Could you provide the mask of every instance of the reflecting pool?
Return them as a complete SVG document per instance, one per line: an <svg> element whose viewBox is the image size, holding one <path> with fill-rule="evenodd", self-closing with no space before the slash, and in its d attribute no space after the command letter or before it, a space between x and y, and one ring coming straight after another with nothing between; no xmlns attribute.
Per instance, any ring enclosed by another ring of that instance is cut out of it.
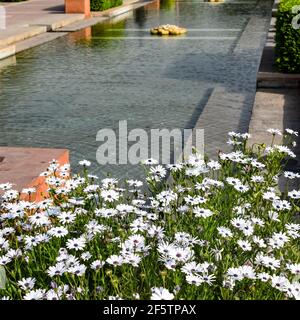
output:
<svg viewBox="0 0 300 320"><path fill-rule="evenodd" d="M141 173L135 166L127 165L100 166L96 161L96 152L101 143L96 141L97 131L104 128L118 128L118 120L128 120L128 131L132 128L193 128L204 109L214 90L218 88L244 97L246 102L236 107L239 117L234 117L222 128L217 137L209 139L211 148L220 149L225 148L227 138L220 133L228 127L241 130L247 130L251 112L251 105L255 94L256 74L269 23L272 1L265 0L231 1L216 5L197 0L180 1L164 0L157 1L116 18L106 23L99 24L18 54L13 64L1 66L0 77L0 146L21 146L66 148L70 149L72 164L76 171L78 160L87 159L93 162L93 172L102 176L109 172L115 176L127 177ZM154 37L149 34L149 28L160 24L174 24L188 28L187 34L179 37ZM220 119L225 111L220 103L218 111L207 117L204 126L209 131L215 121ZM248 33L244 32L251 21L256 23L248 29Z"/></svg>

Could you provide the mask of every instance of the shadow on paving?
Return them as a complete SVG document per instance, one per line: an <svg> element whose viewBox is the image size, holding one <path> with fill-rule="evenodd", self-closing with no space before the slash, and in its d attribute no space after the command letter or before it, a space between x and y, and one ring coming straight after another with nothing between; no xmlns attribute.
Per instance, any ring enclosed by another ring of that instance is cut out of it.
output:
<svg viewBox="0 0 300 320"><path fill-rule="evenodd" d="M59 6L48 7L43 9L43 11L50 11L50 13L55 13L60 12L65 13L65 5L57 5Z"/></svg>

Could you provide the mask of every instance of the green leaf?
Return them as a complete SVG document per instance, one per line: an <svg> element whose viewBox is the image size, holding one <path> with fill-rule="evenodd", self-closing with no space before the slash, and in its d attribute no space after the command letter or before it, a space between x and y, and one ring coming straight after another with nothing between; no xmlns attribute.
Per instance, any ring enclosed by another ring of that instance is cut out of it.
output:
<svg viewBox="0 0 300 320"><path fill-rule="evenodd" d="M0 266L0 289L4 289L7 281L6 272L3 266Z"/></svg>

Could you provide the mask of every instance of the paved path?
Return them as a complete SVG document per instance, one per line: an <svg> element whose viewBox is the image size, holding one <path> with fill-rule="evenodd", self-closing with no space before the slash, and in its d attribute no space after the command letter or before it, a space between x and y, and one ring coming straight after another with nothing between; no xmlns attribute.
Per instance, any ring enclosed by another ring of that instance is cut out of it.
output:
<svg viewBox="0 0 300 320"><path fill-rule="evenodd" d="M249 141L249 147L255 143L265 143L270 146L272 138L266 131L269 128L277 128L282 131L287 128L289 128L300 132L300 112L299 108L300 94L300 89L294 89L283 88L279 89L261 89L257 90L249 131L253 137ZM290 159L286 166L286 170L300 172L300 144L299 137L295 137L297 145L293 150L296 155L296 159ZM300 183L299 179L297 179L289 182L289 188L291 189L300 187ZM286 185L286 179L281 178L279 181L280 188L285 191ZM277 137L275 143L282 143L281 137Z"/></svg>
<svg viewBox="0 0 300 320"><path fill-rule="evenodd" d="M300 112L299 108L300 94L300 89L292 89L282 88L280 89L261 89L257 90L253 111L251 119L249 131L252 136L250 143L265 143L270 145L272 138L270 134L265 131L269 128L276 128L282 131L286 128L289 128L300 132ZM300 145L296 150L297 158L300 159ZM281 143L281 139L279 136L276 143Z"/></svg>
<svg viewBox="0 0 300 320"><path fill-rule="evenodd" d="M138 0L124 0L122 6L117 8L113 8L101 12L89 19L85 19L84 14L64 14L64 0L31 0L21 3L0 3L5 7L6 13L6 29L0 29L0 59L6 58L16 53L20 52L20 47L30 48L53 37L44 34L49 31L60 31L62 36L64 31L75 31L100 22L104 20L133 9L136 6L145 4L146 2L139 3ZM63 30L64 26L68 28ZM29 41L32 37L33 41ZM25 44L21 43L25 40Z"/></svg>
<svg viewBox="0 0 300 320"><path fill-rule="evenodd" d="M64 0L31 0L20 3L1 3L4 5L6 13L6 28L0 30L0 59L3 59L12 55L18 52L17 44L27 39L33 38L37 36L45 34L48 31L53 31L64 26L83 20L85 18L84 14L64 14Z"/></svg>
<svg viewBox="0 0 300 320"><path fill-rule="evenodd" d="M47 17L51 14L64 14L64 0L31 0L26 2L18 3L5 3L7 4L2 3L0 4L5 6L7 16L6 17L6 23L8 28L12 26L21 25L32 24L33 20Z"/></svg>

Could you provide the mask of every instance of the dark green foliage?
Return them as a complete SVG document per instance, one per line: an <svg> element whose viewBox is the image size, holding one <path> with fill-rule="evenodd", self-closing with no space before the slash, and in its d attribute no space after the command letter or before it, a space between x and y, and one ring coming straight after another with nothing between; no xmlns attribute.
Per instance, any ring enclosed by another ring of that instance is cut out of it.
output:
<svg viewBox="0 0 300 320"><path fill-rule="evenodd" d="M114 7L121 5L123 2L123 0L91 0L90 5L91 3L91 11L101 11Z"/></svg>
<svg viewBox="0 0 300 320"><path fill-rule="evenodd" d="M277 15L276 28L276 65L279 71L290 73L300 73L300 0L282 0L280 3ZM295 6L299 6L299 10L295 10ZM295 11L292 10L293 6Z"/></svg>

